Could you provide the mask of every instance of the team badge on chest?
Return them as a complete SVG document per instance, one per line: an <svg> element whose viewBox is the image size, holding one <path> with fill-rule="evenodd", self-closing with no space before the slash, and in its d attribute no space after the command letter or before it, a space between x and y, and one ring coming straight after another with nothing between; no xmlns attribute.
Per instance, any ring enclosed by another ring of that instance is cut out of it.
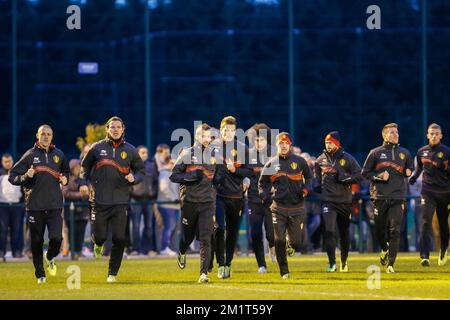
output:
<svg viewBox="0 0 450 320"><path fill-rule="evenodd" d="M127 153L125 152L121 152L121 157L122 159L126 159L127 157Z"/></svg>
<svg viewBox="0 0 450 320"><path fill-rule="evenodd" d="M399 156L401 160L404 160L406 157L404 153L400 153Z"/></svg>
<svg viewBox="0 0 450 320"><path fill-rule="evenodd" d="M54 163L57 164L59 163L60 159L58 155L54 155L53 158Z"/></svg>
<svg viewBox="0 0 450 320"><path fill-rule="evenodd" d="M291 168L294 170L296 170L298 166L297 163L293 162L292 164L291 162Z"/></svg>

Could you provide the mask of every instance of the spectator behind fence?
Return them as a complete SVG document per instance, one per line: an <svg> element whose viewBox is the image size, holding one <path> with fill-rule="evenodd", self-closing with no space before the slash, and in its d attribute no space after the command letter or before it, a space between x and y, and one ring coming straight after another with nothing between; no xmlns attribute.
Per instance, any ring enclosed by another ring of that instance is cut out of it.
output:
<svg viewBox="0 0 450 320"><path fill-rule="evenodd" d="M8 175L10 170L13 166L13 160L12 156L8 154L4 154L1 160L2 164L2 168L0 172L0 259L4 260L7 249L7 242L8 230L10 233L12 257L19 258L23 257L24 235L24 218L25 212L23 207L19 205L22 198L22 194L21 187L12 185L8 180Z"/></svg>
<svg viewBox="0 0 450 320"><path fill-rule="evenodd" d="M160 255L176 256L176 252L170 248L171 238L175 232L177 221L179 218L180 207L179 203L169 203L172 202L179 202L179 184L170 181L169 177L174 164L170 157L170 150L168 146L164 145L160 145L161 149L160 148L155 157L159 170L159 185L157 201L160 202L169 202L167 203L158 204L158 208L163 220L163 229L161 243L161 248ZM172 248L176 250L178 248Z"/></svg>
<svg viewBox="0 0 450 320"><path fill-rule="evenodd" d="M137 149L139 154L145 165L145 175L142 182L133 186L131 193L130 215L131 221L132 247L131 255L145 254L146 255L152 256L156 254L156 245L154 240L153 217L153 207L150 201L156 199L158 191L158 170L155 161L148 160L148 149L144 146L138 146ZM143 229L141 235L141 217L143 217Z"/></svg>
<svg viewBox="0 0 450 320"><path fill-rule="evenodd" d="M70 175L68 184L63 187L63 195L65 200L64 213L64 218L69 231L69 244L71 250L72 248L75 254L73 258L77 259L81 257L84 257L82 252L86 227L89 217L90 210L88 205L75 204L73 208L74 212L73 231L71 227L70 216L70 202L87 202L89 197L88 195L83 195L79 192L80 182L79 176L81 168L80 160L76 159L72 159L69 163L71 173ZM73 238L74 244L70 243L71 238Z"/></svg>

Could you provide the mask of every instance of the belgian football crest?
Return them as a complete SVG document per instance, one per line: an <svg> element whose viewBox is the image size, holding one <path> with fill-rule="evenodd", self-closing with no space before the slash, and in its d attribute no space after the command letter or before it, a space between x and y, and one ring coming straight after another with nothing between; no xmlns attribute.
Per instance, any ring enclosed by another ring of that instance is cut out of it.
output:
<svg viewBox="0 0 450 320"><path fill-rule="evenodd" d="M60 160L59 156L58 155L54 155L53 158L54 163L58 164Z"/></svg>
<svg viewBox="0 0 450 320"><path fill-rule="evenodd" d="M341 159L340 162L339 162L342 167L345 166L346 162L346 160L345 159Z"/></svg>
<svg viewBox="0 0 450 320"><path fill-rule="evenodd" d="M406 156L405 155L404 153L400 153L399 156L401 160L404 160Z"/></svg>
<svg viewBox="0 0 450 320"><path fill-rule="evenodd" d="M438 158L442 159L443 158L443 154L444 153L440 152L437 154Z"/></svg>
<svg viewBox="0 0 450 320"><path fill-rule="evenodd" d="M298 166L297 163L293 162L292 164L291 162L291 168L294 170L296 170Z"/></svg>
<svg viewBox="0 0 450 320"><path fill-rule="evenodd" d="M123 151L122 153L121 151L121 157L122 159L126 159L127 157L127 153Z"/></svg>

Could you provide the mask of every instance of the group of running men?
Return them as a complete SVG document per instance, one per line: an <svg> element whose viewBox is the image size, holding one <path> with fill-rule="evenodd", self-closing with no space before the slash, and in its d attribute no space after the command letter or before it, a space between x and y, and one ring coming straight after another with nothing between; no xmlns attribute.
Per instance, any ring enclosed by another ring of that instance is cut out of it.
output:
<svg viewBox="0 0 450 320"><path fill-rule="evenodd" d="M394 265L400 243L400 231L405 211L407 183L414 184L422 172L423 182L420 204L423 211L420 231L421 265L430 266L432 219L435 211L438 218L441 239L438 266L446 265L449 238L450 174L450 149L441 143L442 131L438 124L430 124L427 134L429 143L417 152L417 169L408 150L399 146L398 126L394 123L386 124L382 130L383 144L370 151L362 169L354 158L342 148L339 133L333 130L324 138L325 150L317 159L312 171L304 158L292 152L292 140L288 132L279 132L273 145L269 127L263 123L252 126L251 150L236 138L237 123L235 117L229 116L222 119L218 138L213 139L211 126L204 123L196 127L193 145L179 154L170 177L171 181L180 184L182 235L180 241L177 262L181 269L186 268L186 251L195 238L200 242L200 283L208 282L215 254L218 267L218 279L224 279L232 277L231 266L236 247L244 204L244 197L247 193L253 248L260 272L266 272L263 236L264 227L271 257L278 263L282 279L290 279L287 256L293 256L298 248L302 231L306 226L305 199L312 190L320 195L325 229L325 247L328 257L327 273L337 271L335 251L338 228L340 241L340 272L348 272L349 228L352 211L352 184L357 184L368 178L370 182L370 192L374 210L377 237L381 246L380 263L386 267L386 273L394 273ZM107 137L93 145L82 160L80 193L90 195L92 236L95 257L102 256L109 229L113 235L107 282L115 282L123 258L130 187L140 182L145 174L144 165L135 147L124 140L125 124L119 117L111 117L106 124ZM54 276L57 270L55 259L59 252L62 240L62 218L63 198L60 186L68 183L69 165L64 153L52 144L53 132L49 125L41 125L38 130L34 147L28 150L10 171L9 181L24 188L28 223L31 235L33 262L38 283L46 283L45 263L49 275ZM47 226L49 241L48 250L43 253L44 233Z"/></svg>

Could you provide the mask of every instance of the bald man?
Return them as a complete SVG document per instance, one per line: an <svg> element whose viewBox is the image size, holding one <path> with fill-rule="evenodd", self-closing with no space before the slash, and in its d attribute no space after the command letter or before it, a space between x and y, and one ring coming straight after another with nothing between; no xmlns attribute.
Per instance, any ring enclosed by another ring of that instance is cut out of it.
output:
<svg viewBox="0 0 450 320"><path fill-rule="evenodd" d="M25 205L31 237L31 243L35 275L39 284L46 283L46 275L43 264L45 259L47 270L51 276L55 276L57 269L54 259L59 253L62 240L62 219L63 197L60 185L67 185L70 170L68 162L63 152L55 147L52 143L53 137L53 129L47 125L41 125L38 130L36 136L37 141L33 147L27 151L11 170L9 174L9 180L12 184L22 186L25 194ZM49 244L47 254L43 254L44 235L46 226L48 230Z"/></svg>

